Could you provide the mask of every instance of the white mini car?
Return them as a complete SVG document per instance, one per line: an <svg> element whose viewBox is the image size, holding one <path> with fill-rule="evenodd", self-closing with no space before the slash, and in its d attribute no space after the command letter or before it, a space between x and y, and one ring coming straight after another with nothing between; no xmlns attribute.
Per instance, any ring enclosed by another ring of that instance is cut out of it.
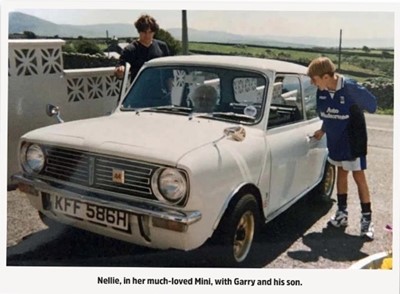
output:
<svg viewBox="0 0 400 294"><path fill-rule="evenodd" d="M19 189L26 194L46 224L62 223L143 246L162 249L194 250L210 240L222 244L226 265L245 266L252 253L252 244L260 224L268 222L311 191L319 199L329 198L332 193L335 179L335 169L327 161L326 140L315 140L312 135L322 124L316 112L316 89L310 82L304 66L275 60L226 56L197 56L193 55L159 58L146 63L113 113L108 116L62 123L34 130L24 135L20 143L20 160L22 171L13 177L19 182Z"/></svg>

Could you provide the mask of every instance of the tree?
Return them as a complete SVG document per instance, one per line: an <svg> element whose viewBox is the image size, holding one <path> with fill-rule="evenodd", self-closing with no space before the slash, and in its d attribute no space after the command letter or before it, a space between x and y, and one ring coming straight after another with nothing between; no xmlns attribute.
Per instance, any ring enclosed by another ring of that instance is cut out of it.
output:
<svg viewBox="0 0 400 294"><path fill-rule="evenodd" d="M368 46L363 46L362 49L362 51L367 52L367 53L371 51L370 48L366 47Z"/></svg>
<svg viewBox="0 0 400 294"><path fill-rule="evenodd" d="M27 39L35 39L37 38L36 34L30 31L24 31L23 33Z"/></svg>
<svg viewBox="0 0 400 294"><path fill-rule="evenodd" d="M175 55L181 52L182 50L182 48L181 43L174 38L173 37L170 33L162 29L159 29L157 33L155 34L154 38L158 39L162 41L166 42L170 50L171 55Z"/></svg>
<svg viewBox="0 0 400 294"><path fill-rule="evenodd" d="M62 46L62 51L66 53L76 53L76 49L73 45L72 43L66 43L66 44Z"/></svg>
<svg viewBox="0 0 400 294"><path fill-rule="evenodd" d="M81 39L76 41L75 41L73 45L76 50L76 52L93 55L98 53L102 54L102 52L100 48L94 41L90 40L85 40Z"/></svg>

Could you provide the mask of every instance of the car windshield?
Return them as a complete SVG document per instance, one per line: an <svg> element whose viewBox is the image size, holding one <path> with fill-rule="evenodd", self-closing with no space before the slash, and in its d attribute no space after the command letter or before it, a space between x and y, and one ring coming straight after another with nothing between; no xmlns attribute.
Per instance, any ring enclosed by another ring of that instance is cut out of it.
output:
<svg viewBox="0 0 400 294"><path fill-rule="evenodd" d="M144 111L162 112L186 115L190 117L204 117L221 120L248 123L256 123L261 119L265 103L265 93L267 88L267 79L259 73L248 71L207 67L180 67L150 67L143 70L126 96L121 107L121 111L134 111L138 113Z"/></svg>

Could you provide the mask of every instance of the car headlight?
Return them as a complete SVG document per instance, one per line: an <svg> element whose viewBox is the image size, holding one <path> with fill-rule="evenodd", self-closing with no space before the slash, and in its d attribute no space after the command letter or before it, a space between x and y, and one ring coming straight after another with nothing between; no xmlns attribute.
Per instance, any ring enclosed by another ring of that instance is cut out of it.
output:
<svg viewBox="0 0 400 294"><path fill-rule="evenodd" d="M163 201L167 200L166 201L170 203L177 203L183 199L186 195L187 191L187 182L186 178L183 173L176 169L172 168L166 168L160 170L154 175L152 183L153 185L153 190L158 198Z"/></svg>
<svg viewBox="0 0 400 294"><path fill-rule="evenodd" d="M29 173L33 173L33 172L37 173L41 171L44 165L45 161L45 156L43 151L41 147L37 144L23 144L23 145L21 149L21 160L22 166L25 171Z"/></svg>

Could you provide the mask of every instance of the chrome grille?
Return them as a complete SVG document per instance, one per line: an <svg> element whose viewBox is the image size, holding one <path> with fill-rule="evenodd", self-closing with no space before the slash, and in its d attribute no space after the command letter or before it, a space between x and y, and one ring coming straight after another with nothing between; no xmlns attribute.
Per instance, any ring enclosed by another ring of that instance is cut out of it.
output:
<svg viewBox="0 0 400 294"><path fill-rule="evenodd" d="M47 176L53 177L60 180L73 182L74 183L85 185L88 183L89 172L88 168L89 156L84 153L72 150L63 149L55 148L46 149L46 162L43 174L44 173Z"/></svg>
<svg viewBox="0 0 400 294"><path fill-rule="evenodd" d="M136 162L127 162L126 160L106 157L97 157L95 163L95 182L94 186L105 190L109 190L122 193L129 193L130 191L134 191L142 196L148 196L152 195L150 180L152 175L156 167ZM112 181L112 175L113 169L125 170L125 180L124 184L117 184Z"/></svg>
<svg viewBox="0 0 400 294"><path fill-rule="evenodd" d="M45 147L46 157L46 164L41 174L51 178L102 190L153 199L156 199L151 188L151 178L154 173L160 166L138 161L81 151L63 148L53 147ZM117 183L113 181L113 169L123 170L125 174L125 179L124 183Z"/></svg>

